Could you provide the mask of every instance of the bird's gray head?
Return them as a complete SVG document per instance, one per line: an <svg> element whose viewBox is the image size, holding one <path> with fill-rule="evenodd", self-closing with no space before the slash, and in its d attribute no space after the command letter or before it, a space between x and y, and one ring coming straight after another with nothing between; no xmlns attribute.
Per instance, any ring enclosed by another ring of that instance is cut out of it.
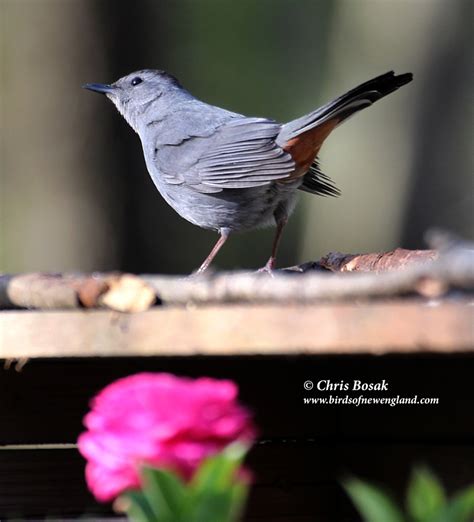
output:
<svg viewBox="0 0 474 522"><path fill-rule="evenodd" d="M176 78L164 71L146 69L134 72L123 77L111 84L100 84L94 83L83 85L86 89L105 94L115 105L119 111L137 133L139 129L139 117L152 107L157 114L169 107L180 99L190 96L182 87Z"/></svg>

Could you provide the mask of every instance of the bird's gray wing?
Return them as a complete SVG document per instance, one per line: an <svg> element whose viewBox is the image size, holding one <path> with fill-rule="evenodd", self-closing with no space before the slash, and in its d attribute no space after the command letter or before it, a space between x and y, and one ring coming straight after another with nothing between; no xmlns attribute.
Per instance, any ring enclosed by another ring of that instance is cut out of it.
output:
<svg viewBox="0 0 474 522"><path fill-rule="evenodd" d="M256 187L287 178L294 172L295 164L290 154L286 153L280 146L276 144L275 139L281 129L281 125L271 120L260 118L241 118L234 118L217 129L213 135L202 140L203 150L192 169L191 177L196 177L199 185L213 189L231 189Z"/></svg>
<svg viewBox="0 0 474 522"><path fill-rule="evenodd" d="M161 181L171 185L187 185L200 192L214 193L219 192L223 189L201 184L196 169L196 165L199 159L208 148L219 128L234 118L243 118L241 115L193 99L183 103L171 106L165 114L153 115L146 124L141 137L148 169L153 179Z"/></svg>

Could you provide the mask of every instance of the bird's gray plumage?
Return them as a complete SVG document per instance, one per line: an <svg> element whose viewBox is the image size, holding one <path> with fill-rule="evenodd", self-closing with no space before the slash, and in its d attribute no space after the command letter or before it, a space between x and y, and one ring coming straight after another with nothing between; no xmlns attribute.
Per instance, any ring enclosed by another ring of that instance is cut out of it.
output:
<svg viewBox="0 0 474 522"><path fill-rule="evenodd" d="M218 230L227 238L228 233L277 223L279 232L274 246L275 251L282 228L294 206L297 188L314 194L337 196L339 192L330 179L319 170L316 155L321 144L314 143L315 151L308 164L306 155L311 153L311 139L308 146L298 151L298 140L314 129L321 129L328 121L334 127L359 110L368 106L412 79L410 74L396 76L391 72L368 81L320 108L289 123L281 124L270 119L249 117L210 105L196 99L172 76L162 71L142 70L121 78L112 85L88 84L86 88L106 94L140 137L148 170L156 186L164 198L182 217L203 228Z"/></svg>

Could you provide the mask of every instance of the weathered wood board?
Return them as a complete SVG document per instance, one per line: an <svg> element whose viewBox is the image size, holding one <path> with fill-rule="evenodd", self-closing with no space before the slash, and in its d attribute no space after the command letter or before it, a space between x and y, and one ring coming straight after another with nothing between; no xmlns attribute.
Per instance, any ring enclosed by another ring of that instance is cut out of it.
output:
<svg viewBox="0 0 474 522"><path fill-rule="evenodd" d="M474 349L474 307L471 300L424 301L419 299L397 301L378 301L342 304L235 305L188 307L157 307L145 312L130 314L102 310L50 311L5 311L0 314L0 358L124 356L187 355L312 354L434 352L470 351Z"/></svg>

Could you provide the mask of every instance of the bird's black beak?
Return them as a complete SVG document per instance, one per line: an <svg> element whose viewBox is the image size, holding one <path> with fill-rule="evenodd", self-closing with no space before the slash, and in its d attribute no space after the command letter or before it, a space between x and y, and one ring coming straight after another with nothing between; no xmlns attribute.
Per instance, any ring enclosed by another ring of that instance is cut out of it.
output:
<svg viewBox="0 0 474 522"><path fill-rule="evenodd" d="M105 84L93 83L89 83L84 85L83 84L83 88L96 92L105 94L110 93L114 91L114 87L110 85Z"/></svg>

